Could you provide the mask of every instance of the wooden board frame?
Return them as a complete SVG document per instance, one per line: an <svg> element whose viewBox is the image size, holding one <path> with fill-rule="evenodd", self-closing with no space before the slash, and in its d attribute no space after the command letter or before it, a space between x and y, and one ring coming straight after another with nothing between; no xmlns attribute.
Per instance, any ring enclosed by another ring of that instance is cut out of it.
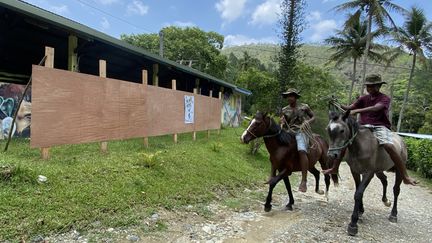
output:
<svg viewBox="0 0 432 243"><path fill-rule="evenodd" d="M170 134L220 129L221 103L219 99L181 91L101 77L38 66L32 66L32 73L33 78L32 97L31 147L48 147L65 144L75 144L91 142L125 139L137 137L146 137ZM195 96L194 123L188 125L184 121L184 95Z"/></svg>

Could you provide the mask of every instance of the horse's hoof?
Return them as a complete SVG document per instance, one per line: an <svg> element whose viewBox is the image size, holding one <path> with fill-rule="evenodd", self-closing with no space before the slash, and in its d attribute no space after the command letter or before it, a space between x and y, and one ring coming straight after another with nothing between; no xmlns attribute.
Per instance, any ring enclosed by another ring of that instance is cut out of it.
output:
<svg viewBox="0 0 432 243"><path fill-rule="evenodd" d="M289 204L285 206L285 210L289 211L293 211L292 204Z"/></svg>
<svg viewBox="0 0 432 243"><path fill-rule="evenodd" d="M348 225L347 232L350 236L355 236L358 232L358 227L356 226L352 227L354 226Z"/></svg>
<svg viewBox="0 0 432 243"><path fill-rule="evenodd" d="M390 215L389 217L389 221L393 223L397 223L397 216Z"/></svg>
<svg viewBox="0 0 432 243"><path fill-rule="evenodd" d="M393 204L391 202L387 200L388 201L383 202L386 207L389 207Z"/></svg>
<svg viewBox="0 0 432 243"><path fill-rule="evenodd" d="M264 209L265 212L270 212L272 208L272 207L270 204L269 206L265 206Z"/></svg>
<svg viewBox="0 0 432 243"><path fill-rule="evenodd" d="M316 193L320 195L323 195L324 193L324 191L322 190L317 190Z"/></svg>

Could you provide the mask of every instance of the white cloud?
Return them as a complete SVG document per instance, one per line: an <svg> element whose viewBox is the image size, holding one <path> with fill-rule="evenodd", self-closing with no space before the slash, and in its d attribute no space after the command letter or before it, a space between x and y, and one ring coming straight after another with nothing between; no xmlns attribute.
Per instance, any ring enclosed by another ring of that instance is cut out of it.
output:
<svg viewBox="0 0 432 243"><path fill-rule="evenodd" d="M247 0L219 0L215 5L216 9L221 13L221 17L224 21L225 22L231 22L233 21L242 15L246 1Z"/></svg>
<svg viewBox="0 0 432 243"><path fill-rule="evenodd" d="M51 6L49 7L49 11L53 12L59 15L63 15L69 13L69 10L67 5L63 5L59 6Z"/></svg>
<svg viewBox="0 0 432 243"><path fill-rule="evenodd" d="M317 21L321 20L321 13L318 11L313 11L305 18L309 21Z"/></svg>
<svg viewBox="0 0 432 243"><path fill-rule="evenodd" d="M260 44L267 43L276 44L277 42L277 37L266 37L258 39L252 38L242 35L227 35L225 38L224 45L225 47L230 46L235 46L249 44Z"/></svg>
<svg viewBox="0 0 432 243"><path fill-rule="evenodd" d="M266 25L275 23L278 19L279 16L281 12L281 6L280 8L281 0L266 0L265 2L257 6L252 15L252 19L249 23L256 25Z"/></svg>
<svg viewBox="0 0 432 243"><path fill-rule="evenodd" d="M314 42L318 42L322 40L335 30L337 28L337 24L335 20L329 19L331 20L323 20L317 23L312 25L313 34L312 35L310 38L310 40Z"/></svg>
<svg viewBox="0 0 432 243"><path fill-rule="evenodd" d="M102 29L105 30L109 29L110 27L110 22L104 17L103 16L101 23Z"/></svg>
<svg viewBox="0 0 432 243"><path fill-rule="evenodd" d="M148 9L150 8L141 1L137 0L133 0L133 2L128 4L127 7L127 13L131 15L135 15L135 14L143 16L144 15L148 13Z"/></svg>

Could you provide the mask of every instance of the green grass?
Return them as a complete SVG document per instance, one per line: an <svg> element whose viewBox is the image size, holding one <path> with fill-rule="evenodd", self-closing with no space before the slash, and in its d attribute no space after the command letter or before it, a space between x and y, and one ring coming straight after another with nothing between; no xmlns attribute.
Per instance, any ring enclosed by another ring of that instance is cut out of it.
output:
<svg viewBox="0 0 432 243"><path fill-rule="evenodd" d="M213 130L210 139L206 139L206 132L199 132L194 143L191 134L179 134L179 144L174 144L171 136L165 136L150 138L150 149L143 148L143 139L136 139L109 142L107 155L100 153L98 143L54 147L50 151L51 158L47 161L40 159L39 149L29 149L29 141L24 139L16 139L12 141L7 152L1 154L0 162L0 241L7 240L31 239L38 235L46 236L52 234L66 232L73 229L83 232L98 227L117 227L135 225L159 209L175 210L189 204L198 205L205 204L226 194L235 195L246 188L250 189L262 184L269 172L269 164L265 150L254 156L248 154L249 148L238 141L242 128L237 129L222 129L219 136ZM47 176L47 182L41 183L37 181L39 175ZM1 141L0 147L3 151L5 142ZM164 228L162 221L157 228ZM100 222L95 226L94 222Z"/></svg>

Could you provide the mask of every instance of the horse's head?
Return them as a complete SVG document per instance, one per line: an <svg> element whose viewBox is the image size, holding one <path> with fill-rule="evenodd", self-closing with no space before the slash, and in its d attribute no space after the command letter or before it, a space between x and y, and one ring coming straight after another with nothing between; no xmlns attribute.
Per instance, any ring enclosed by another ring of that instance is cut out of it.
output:
<svg viewBox="0 0 432 243"><path fill-rule="evenodd" d="M242 133L241 138L240 138L242 142L247 144L248 143L252 140L256 138L264 136L268 131L270 127L271 123L271 118L266 115L268 114L258 111L254 117L249 124L246 130Z"/></svg>
<svg viewBox="0 0 432 243"><path fill-rule="evenodd" d="M330 141L329 145L330 145L328 152L328 156L333 159L337 159L341 155L341 151L346 148L348 144L351 137L351 132L350 123L348 120L353 118L349 118L350 111L348 109L344 114L340 114L336 112L331 112L329 116L329 123L327 127L327 131L329 135Z"/></svg>

